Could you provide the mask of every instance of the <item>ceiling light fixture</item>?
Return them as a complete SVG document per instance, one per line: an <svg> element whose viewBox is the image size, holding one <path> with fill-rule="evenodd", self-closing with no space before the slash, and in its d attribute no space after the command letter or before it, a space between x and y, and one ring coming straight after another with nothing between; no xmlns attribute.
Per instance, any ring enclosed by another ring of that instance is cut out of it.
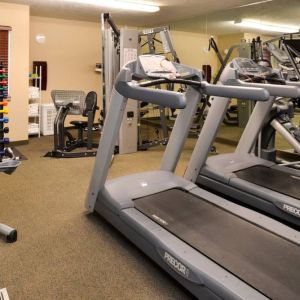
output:
<svg viewBox="0 0 300 300"><path fill-rule="evenodd" d="M237 8L241 8L251 6L262 4L269 2L271 2L274 0L265 0L261 1L253 2L251 3L238 6L234 7Z"/></svg>
<svg viewBox="0 0 300 300"><path fill-rule="evenodd" d="M146 12L156 12L160 10L160 7L158 6L147 4L135 2L126 1L112 0L65 0L67 1L75 3L85 4L98 6L100 7L104 7L117 9L128 10Z"/></svg>
<svg viewBox="0 0 300 300"><path fill-rule="evenodd" d="M264 31L282 33L295 33L299 31L299 28L293 26L283 25L279 25L262 23L258 21L253 20L243 19L244 20L234 21L234 25L247 28L256 29Z"/></svg>

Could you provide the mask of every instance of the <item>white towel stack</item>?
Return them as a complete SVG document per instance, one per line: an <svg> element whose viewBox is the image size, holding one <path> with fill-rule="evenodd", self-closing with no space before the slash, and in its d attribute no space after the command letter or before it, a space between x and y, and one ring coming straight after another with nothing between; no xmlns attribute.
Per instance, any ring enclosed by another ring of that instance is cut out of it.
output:
<svg viewBox="0 0 300 300"><path fill-rule="evenodd" d="M38 87L36 87L30 86L29 89L29 98L32 99L36 99L40 98L40 92Z"/></svg>
<svg viewBox="0 0 300 300"><path fill-rule="evenodd" d="M31 134L38 133L39 129L39 124L35 123L29 123L28 126L28 133Z"/></svg>
<svg viewBox="0 0 300 300"><path fill-rule="evenodd" d="M29 108L28 114L30 115L28 116L37 116L39 112L39 104L37 103L31 103L33 104L29 104L28 108Z"/></svg>

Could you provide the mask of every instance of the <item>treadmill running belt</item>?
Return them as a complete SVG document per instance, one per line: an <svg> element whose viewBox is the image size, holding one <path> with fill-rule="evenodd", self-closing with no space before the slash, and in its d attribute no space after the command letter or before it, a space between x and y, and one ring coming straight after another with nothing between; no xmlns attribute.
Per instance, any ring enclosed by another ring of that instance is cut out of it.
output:
<svg viewBox="0 0 300 300"><path fill-rule="evenodd" d="M134 200L136 210L137 209L170 232L220 265L236 276L272 299L299 299L300 291L300 251L299 246L281 238L205 200L190 193L177 189L167 191Z"/></svg>
<svg viewBox="0 0 300 300"><path fill-rule="evenodd" d="M300 200L300 177L294 176L285 172L279 170L257 165L252 167L235 172L238 178L248 181L252 183L280 193Z"/></svg>

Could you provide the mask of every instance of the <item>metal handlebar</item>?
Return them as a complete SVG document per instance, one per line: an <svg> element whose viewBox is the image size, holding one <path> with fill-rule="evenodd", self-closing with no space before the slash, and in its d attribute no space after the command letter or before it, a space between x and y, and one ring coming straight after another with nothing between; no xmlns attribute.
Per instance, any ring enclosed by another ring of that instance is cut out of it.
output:
<svg viewBox="0 0 300 300"><path fill-rule="evenodd" d="M245 87L253 87L262 88L267 90L271 96L275 96L286 97L295 98L300 97L300 88L296 87L297 86L285 85L266 84L260 83L247 83L241 80L234 80L238 86ZM230 81L229 84L233 84L233 81Z"/></svg>
<svg viewBox="0 0 300 300"><path fill-rule="evenodd" d="M293 86L300 87L300 82L298 81L286 81L286 85L291 86Z"/></svg>
<svg viewBox="0 0 300 300"><path fill-rule="evenodd" d="M215 85L209 84L205 82L200 83L202 84L203 92L208 95L214 96L218 96L228 98L236 98L248 100L265 101L269 99L270 95L268 91L262 87L257 88L255 87L243 87L235 86Z"/></svg>
<svg viewBox="0 0 300 300"><path fill-rule="evenodd" d="M181 78L176 78L172 79L168 78L162 78L140 83L131 80L134 75L133 69L129 67L133 65L131 62L128 66L123 68L117 77L115 83L115 88L118 93L127 98L154 104L175 109L182 109L186 107L186 99L185 94L177 92L165 90L144 88L146 87L164 83L178 83L190 85L199 90L204 94L223 97L226 98L236 98L248 100L267 101L271 94L265 89L263 85L257 88L252 86L243 87L235 86L216 85L210 84L205 81L200 81Z"/></svg>
<svg viewBox="0 0 300 300"><path fill-rule="evenodd" d="M182 93L164 90L156 89L150 89L142 87L138 83L120 81L115 83L115 87L118 93L119 93L125 97L132 99L154 104L175 109L184 109L186 106L186 96Z"/></svg>

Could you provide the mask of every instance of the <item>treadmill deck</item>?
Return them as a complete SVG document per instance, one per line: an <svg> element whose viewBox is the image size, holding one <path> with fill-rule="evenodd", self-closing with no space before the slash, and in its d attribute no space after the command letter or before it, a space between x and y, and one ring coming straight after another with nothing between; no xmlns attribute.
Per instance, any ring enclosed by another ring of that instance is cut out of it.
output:
<svg viewBox="0 0 300 300"><path fill-rule="evenodd" d="M135 208L176 236L251 286L272 299L299 299L300 291L300 251L299 246L265 230L205 200L190 193L177 189L173 189L134 200Z"/></svg>
<svg viewBox="0 0 300 300"><path fill-rule="evenodd" d="M264 166L257 165L252 167L238 171L234 173L239 178L248 181L252 183L272 190L277 192L300 200L300 177L275 169Z"/></svg>

